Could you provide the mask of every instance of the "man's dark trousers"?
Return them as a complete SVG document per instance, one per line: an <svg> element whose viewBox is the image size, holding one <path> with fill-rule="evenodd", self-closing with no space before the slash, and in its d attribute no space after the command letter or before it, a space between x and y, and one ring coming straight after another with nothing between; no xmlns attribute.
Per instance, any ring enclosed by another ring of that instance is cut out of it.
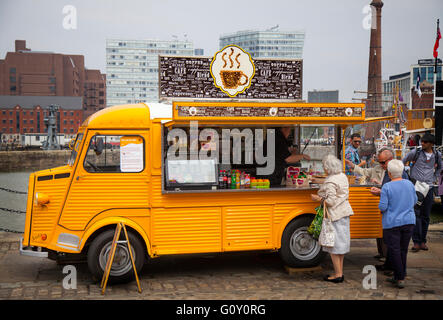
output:
<svg viewBox="0 0 443 320"><path fill-rule="evenodd" d="M384 240L388 248L388 255L391 267L394 271L394 280L404 280L406 275L406 265L408 249L409 243L411 239L414 227L414 225L410 224L383 230Z"/></svg>
<svg viewBox="0 0 443 320"><path fill-rule="evenodd" d="M431 186L424 200L422 205L418 209L414 208L415 213L416 217L416 223L412 237L413 243L419 245L427 242L426 240L430 219L430 214L434 200L433 189Z"/></svg>

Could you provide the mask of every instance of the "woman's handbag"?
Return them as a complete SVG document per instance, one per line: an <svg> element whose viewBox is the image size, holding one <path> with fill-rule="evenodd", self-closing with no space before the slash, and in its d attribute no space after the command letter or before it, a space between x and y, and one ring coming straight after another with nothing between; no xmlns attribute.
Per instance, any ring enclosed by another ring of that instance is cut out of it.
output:
<svg viewBox="0 0 443 320"><path fill-rule="evenodd" d="M316 208L315 207L316 213L316 214L310 226L308 227L307 232L312 235L312 237L316 240L318 239L322 228L323 214L323 208L321 205Z"/></svg>
<svg viewBox="0 0 443 320"><path fill-rule="evenodd" d="M319 237L319 244L324 247L333 247L335 242L335 233L334 228L332 224L332 221L329 216L326 204L324 202L324 216L323 218L321 231Z"/></svg>

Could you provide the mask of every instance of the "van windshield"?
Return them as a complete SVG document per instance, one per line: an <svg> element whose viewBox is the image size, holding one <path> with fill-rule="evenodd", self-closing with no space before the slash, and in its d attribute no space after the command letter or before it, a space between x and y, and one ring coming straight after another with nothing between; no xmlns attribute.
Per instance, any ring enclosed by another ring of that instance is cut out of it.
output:
<svg viewBox="0 0 443 320"><path fill-rule="evenodd" d="M78 133L80 134L77 134L74 144L68 163L69 166L73 166L75 162L78 152L80 148L81 142L83 137L83 133Z"/></svg>

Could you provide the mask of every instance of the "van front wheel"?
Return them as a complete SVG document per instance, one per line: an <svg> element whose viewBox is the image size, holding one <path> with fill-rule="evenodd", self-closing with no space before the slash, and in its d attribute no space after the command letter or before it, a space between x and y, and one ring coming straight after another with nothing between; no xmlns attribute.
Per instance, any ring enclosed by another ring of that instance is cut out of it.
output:
<svg viewBox="0 0 443 320"><path fill-rule="evenodd" d="M111 249L115 230L107 230L96 237L92 242L89 248L87 256L88 266L95 280L101 281ZM109 276L108 283L123 283L131 281L135 278L129 251L126 243L118 243L115 253L113 262ZM144 248L138 237L128 230L128 235L130 242L131 249L137 271L140 272L144 264L144 259L145 255ZM125 240L122 230L120 237L120 240Z"/></svg>
<svg viewBox="0 0 443 320"><path fill-rule="evenodd" d="M318 265L325 256L325 252L323 252L317 240L313 239L311 235L307 231L315 215L311 216L304 216L291 221L286 227L282 236L282 245L280 250L280 254L285 264L290 267L310 267Z"/></svg>

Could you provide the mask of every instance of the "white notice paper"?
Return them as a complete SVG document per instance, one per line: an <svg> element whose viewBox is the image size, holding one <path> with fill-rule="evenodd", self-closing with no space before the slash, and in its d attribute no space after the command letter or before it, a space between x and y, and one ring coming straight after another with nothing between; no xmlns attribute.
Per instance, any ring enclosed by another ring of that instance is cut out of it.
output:
<svg viewBox="0 0 443 320"><path fill-rule="evenodd" d="M142 171L144 167L143 154L143 139L140 137L126 137L128 136L120 138L120 168L121 172L138 172Z"/></svg>

